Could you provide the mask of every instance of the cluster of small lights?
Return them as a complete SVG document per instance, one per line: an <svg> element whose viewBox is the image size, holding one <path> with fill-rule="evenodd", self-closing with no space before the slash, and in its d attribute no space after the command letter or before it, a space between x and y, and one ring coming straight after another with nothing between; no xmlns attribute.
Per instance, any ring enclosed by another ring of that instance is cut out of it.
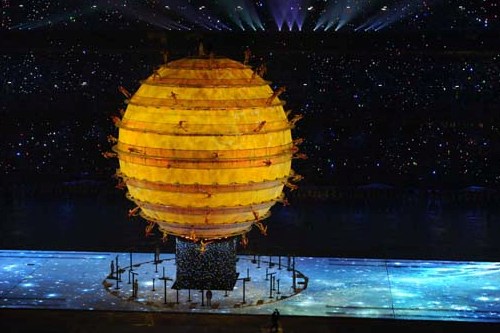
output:
<svg viewBox="0 0 500 333"><path fill-rule="evenodd" d="M72 27L132 29L153 27L166 30L245 31L337 31L341 29L352 31L377 31L403 24L406 28L429 29L463 29L469 27L477 27L487 29L499 26L498 2L494 0L429 0L425 1L411 0L398 1L392 0L381 1L369 0L257 0L225 0L210 2L199 0L156 0L136 1L100 0L86 1L82 0L70 1L45 0L19 1L2 0L1 21L1 29L29 30L47 27Z"/></svg>
<svg viewBox="0 0 500 333"><path fill-rule="evenodd" d="M298 82L287 82L299 96L307 96L300 110L305 116L305 120L298 126L298 133L306 138L302 148L310 158L300 166L307 169L305 178L314 183L334 182L357 183L384 182L398 184L427 185L432 184L451 185L479 184L487 186L500 184L500 173L496 172L495 160L499 158L495 141L500 139L500 129L494 109L500 102L496 92L500 87L500 54L461 59L454 56L442 56L421 54L403 55L390 44L383 55L331 55L304 53L301 59L296 58L290 66L294 77L311 78ZM291 95L284 98L294 100Z"/></svg>
<svg viewBox="0 0 500 333"><path fill-rule="evenodd" d="M11 19L8 14L8 11L11 5L10 0L1 0L0 3L1 12L0 13L0 29L8 29L11 25L12 24Z"/></svg>
<svg viewBox="0 0 500 333"><path fill-rule="evenodd" d="M477 5L473 2L462 2L456 5L458 10L456 11L460 14L459 17L463 18L467 21L473 20L479 25L485 28L488 28L490 24L497 24L499 20L500 9L500 5L498 1L488 0L483 0ZM460 22L455 21L453 25L449 28L460 28L459 24Z"/></svg>
<svg viewBox="0 0 500 333"><path fill-rule="evenodd" d="M111 171L101 163L96 163L100 157L99 152L102 148L99 143L105 140L108 129L105 125L97 122L83 121L42 121L11 118L6 121L9 128L8 138L3 144L4 148L0 160L0 169L4 175L14 174L35 175L44 175L63 174L68 176L83 175L100 175Z"/></svg>
<svg viewBox="0 0 500 333"><path fill-rule="evenodd" d="M108 148L107 135L115 132L109 118L120 104L121 98L117 91L117 85L133 86L138 85L137 78L146 77L151 71L153 65L157 63L159 51L149 57L139 56L140 60L134 59L135 65L127 64L126 55L93 50L78 43L61 46L63 42L53 39L50 43L55 47L60 48L61 52L27 51L23 54L5 54L1 56L0 63L4 69L4 80L1 87L2 102L0 114L7 115L2 123L3 131L0 135L4 148L0 154L0 171L5 175L18 173L79 175L86 174L112 174L111 165L103 162L101 153ZM129 68L126 72L115 69L125 66Z"/></svg>
<svg viewBox="0 0 500 333"><path fill-rule="evenodd" d="M305 115L295 130L295 136L305 138L301 150L309 156L308 160L296 162L306 181L337 184L341 182L355 183L380 182L420 184L436 183L441 184L456 183L490 185L500 185L500 173L495 166L500 138L496 108L500 103L500 54L493 52L478 52L463 56L448 52L452 47L443 41L443 45L435 45L436 41L423 37L414 43L387 41L382 51L367 54L324 52L319 49L289 53L285 57L272 52L252 59L252 67L262 58L266 58L269 78L278 78L272 88L285 84L288 88L282 97L294 111ZM132 91L139 87L138 79L148 76L161 60L161 51L148 49L126 52L87 45L81 41L66 40L48 39L53 51L34 49L23 51L6 52L0 57L4 78L1 88L2 97L0 107L4 129L0 135L3 146L0 158L0 174L7 175L27 173L42 174L62 173L66 175L97 174L112 174L116 165L100 155L110 147L107 135L116 133L109 116L118 114L123 98L116 89L120 84ZM265 46L273 50L288 49L286 42L278 38ZM432 43L433 50L424 51ZM319 45L327 42L320 38Z"/></svg>

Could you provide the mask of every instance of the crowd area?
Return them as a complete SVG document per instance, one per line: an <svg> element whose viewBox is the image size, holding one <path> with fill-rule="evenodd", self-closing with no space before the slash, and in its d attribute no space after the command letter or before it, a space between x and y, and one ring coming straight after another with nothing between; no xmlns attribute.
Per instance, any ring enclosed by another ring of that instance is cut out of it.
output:
<svg viewBox="0 0 500 333"><path fill-rule="evenodd" d="M326 41L318 37L312 49L291 44L290 37L270 39L265 45L250 45L252 52L249 65L256 67L265 62L268 69L265 78L272 81L273 90L286 85L286 91L279 97L287 102L286 109L304 116L293 131L294 137L305 139L300 150L309 157L305 160L294 160L293 169L304 177L301 186L322 186L345 187L376 183L383 183L398 187L461 189L471 185L496 189L500 184L500 170L497 166L500 150L499 108L500 104L500 51L493 49L473 50L466 48L462 50L456 45L446 49L446 42L441 41L439 46L424 48L429 38L420 37L411 44L381 38L372 44L378 47L372 51L355 52L330 46L322 48ZM101 40L95 43L89 40L48 38L41 47L24 49L22 45L1 50L0 65L4 70L0 85L0 116L2 120L0 135L0 176L8 182L33 184L40 180L63 183L81 180L107 179L113 175L118 165L116 160L103 158L102 153L111 150L107 137L118 133L110 118L125 106L123 97L117 88L122 85L132 92L162 61L162 45L153 47L146 39L133 44L125 42L119 47L106 47ZM232 47L222 46L221 54L242 62L247 44ZM190 54L182 50L171 53L173 60ZM187 44L197 45L194 39L185 39ZM174 50L175 46L163 45Z"/></svg>

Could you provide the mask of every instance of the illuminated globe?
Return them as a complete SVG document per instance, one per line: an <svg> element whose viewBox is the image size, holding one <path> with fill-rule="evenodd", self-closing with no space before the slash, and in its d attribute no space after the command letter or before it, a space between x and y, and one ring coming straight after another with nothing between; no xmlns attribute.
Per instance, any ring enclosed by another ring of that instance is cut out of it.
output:
<svg viewBox="0 0 500 333"><path fill-rule="evenodd" d="M119 129L119 139L113 150L118 155L120 167L119 172L128 189L128 198L136 203L143 218L156 224L165 235L173 235L193 241L216 240L244 234L256 224L262 229L261 221L269 216L270 207L282 199L283 188L291 175L291 160L295 150L291 134L292 123L288 119L279 96L280 90L273 91L267 82L250 67L239 62L225 58L200 56L172 61L163 65L144 81L139 88L127 101L128 105L121 121L117 122Z"/></svg>

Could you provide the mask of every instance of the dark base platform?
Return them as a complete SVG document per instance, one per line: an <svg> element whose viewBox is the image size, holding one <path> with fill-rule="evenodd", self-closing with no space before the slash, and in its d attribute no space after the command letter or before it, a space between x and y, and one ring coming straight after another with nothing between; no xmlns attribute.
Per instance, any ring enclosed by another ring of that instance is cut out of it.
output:
<svg viewBox="0 0 500 333"><path fill-rule="evenodd" d="M254 315L209 314L145 312L52 310L36 310L0 309L0 326L2 332L17 333L39 332L64 333L73 332L77 333L90 332L96 333L123 332L131 333L146 332L150 333L159 332L179 333L192 332L218 333L235 332L243 333L268 332L271 323L270 316ZM287 333L345 333L381 333L394 332L417 333L468 333L472 332L483 333L497 333L500 328L499 324L491 323L450 322L436 321L409 321L349 318L282 316L280 323L280 332Z"/></svg>
<svg viewBox="0 0 500 333"><path fill-rule="evenodd" d="M237 257L236 252L236 239L232 238L228 240L218 241L206 245L205 251L201 251L199 244L177 238L176 241L176 280L173 285L172 289L211 290L225 290L232 291L235 285L238 275L236 268Z"/></svg>

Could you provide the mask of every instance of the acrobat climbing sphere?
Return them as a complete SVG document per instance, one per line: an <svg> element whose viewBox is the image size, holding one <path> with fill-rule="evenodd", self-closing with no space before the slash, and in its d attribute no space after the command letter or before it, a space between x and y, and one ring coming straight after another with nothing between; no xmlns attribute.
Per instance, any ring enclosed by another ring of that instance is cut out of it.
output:
<svg viewBox="0 0 500 333"><path fill-rule="evenodd" d="M172 61L163 65L144 81L136 92L128 96L126 110L122 118L114 122L119 129L118 141L112 150L118 155L120 167L118 173L128 189L127 197L138 205L141 217L152 223L157 223L164 235L170 234L194 241L206 241L246 234L255 223L262 229L261 220L269 216L270 208L278 201L283 200L283 188L298 177L291 170L291 162L298 150L292 139L291 131L297 118L289 120L279 96L284 89L273 92L269 84L249 66L226 58L201 56Z"/></svg>

